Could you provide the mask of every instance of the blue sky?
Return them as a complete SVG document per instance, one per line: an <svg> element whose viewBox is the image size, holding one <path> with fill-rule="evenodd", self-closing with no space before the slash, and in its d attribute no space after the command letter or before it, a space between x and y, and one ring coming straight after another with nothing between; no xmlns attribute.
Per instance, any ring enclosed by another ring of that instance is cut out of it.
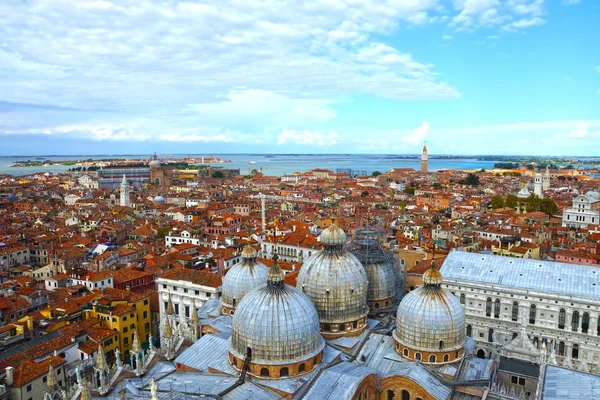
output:
<svg viewBox="0 0 600 400"><path fill-rule="evenodd" d="M426 140L431 154L600 155L600 0L307 0L303 1L245 0L196 1L100 0L4 0L0 6L0 155L68 154L217 153L255 152L268 153L418 153Z"/></svg>

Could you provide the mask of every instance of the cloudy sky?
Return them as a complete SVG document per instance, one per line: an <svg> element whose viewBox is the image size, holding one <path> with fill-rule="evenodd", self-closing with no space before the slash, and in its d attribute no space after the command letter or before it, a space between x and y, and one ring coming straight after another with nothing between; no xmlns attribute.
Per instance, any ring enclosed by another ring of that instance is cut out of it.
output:
<svg viewBox="0 0 600 400"><path fill-rule="evenodd" d="M416 153L426 140L432 154L507 154L600 155L600 0L219 0L1 0L0 9L0 155L75 154L208 153Z"/></svg>

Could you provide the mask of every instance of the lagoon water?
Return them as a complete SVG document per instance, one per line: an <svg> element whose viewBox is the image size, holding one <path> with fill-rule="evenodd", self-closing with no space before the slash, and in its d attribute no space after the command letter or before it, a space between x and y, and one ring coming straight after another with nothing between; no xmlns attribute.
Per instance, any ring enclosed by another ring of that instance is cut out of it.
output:
<svg viewBox="0 0 600 400"><path fill-rule="evenodd" d="M420 168L420 158L416 156L349 154L214 154L210 155L223 160L230 160L231 162L215 164L212 165L228 168L239 168L242 174L248 173L248 163L252 161L252 169L258 169L262 167L264 175L274 175L279 176L296 172L304 172L316 168L325 168L334 172L338 169L351 169L355 171L365 171L368 175L375 171L384 172L392 168ZM0 174L24 175L42 172L60 173L69 170L70 166L54 165L35 167L9 167L17 160L21 161L32 160L47 160L54 161L100 159L148 159L150 155L120 155L108 156L99 155L95 156L36 156L0 157ZM429 157L429 170L434 171L446 169L464 170L491 169L496 161L482 161L474 159L456 159L448 158L438 159ZM171 154L171 158L183 158L189 156L186 154ZM191 157L200 158L202 154L190 154ZM158 155L162 159L166 159L167 155Z"/></svg>

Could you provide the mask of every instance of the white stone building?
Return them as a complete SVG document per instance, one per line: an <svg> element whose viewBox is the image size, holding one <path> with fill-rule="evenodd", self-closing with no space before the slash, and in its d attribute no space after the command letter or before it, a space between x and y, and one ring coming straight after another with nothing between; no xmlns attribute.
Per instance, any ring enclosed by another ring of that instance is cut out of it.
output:
<svg viewBox="0 0 600 400"><path fill-rule="evenodd" d="M550 355L553 351L560 365L585 371L600 372L600 328L598 321L600 314L600 269L581 265L512 258L456 251L451 251L440 270L443 276L443 287L458 297L465 310L467 321L467 335L476 340L479 356L488 358L507 353L515 346L512 339L517 339L521 330L525 330L527 339L519 347L529 347L528 354L512 354L516 358L535 362L541 356L534 351L546 346Z"/></svg>
<svg viewBox="0 0 600 400"><path fill-rule="evenodd" d="M129 207L131 206L130 201L130 187L128 181L127 183L126 175L123 175L123 177L122 181L120 185L120 206L125 207Z"/></svg>
<svg viewBox="0 0 600 400"><path fill-rule="evenodd" d="M180 232L174 231L169 232L168 236L165 237L165 243L166 247L171 247L178 244L187 243L197 245L201 245L201 239L193 236L190 232L184 230Z"/></svg>
<svg viewBox="0 0 600 400"><path fill-rule="evenodd" d="M572 207L566 208L563 212L563 217L562 226L572 228L586 228L591 224L596 225L600 224L600 193L594 191L590 191L585 194L574 197Z"/></svg>
<svg viewBox="0 0 600 400"><path fill-rule="evenodd" d="M195 304L196 310L211 299L220 299L221 295L221 277L206 271L187 269L175 269L177 270L168 271L155 281L159 295L160 317L163 322L165 319L165 312L170 296L174 309L175 319L181 322L186 321L191 318L191 314ZM159 329L162 337L164 326L162 323Z"/></svg>

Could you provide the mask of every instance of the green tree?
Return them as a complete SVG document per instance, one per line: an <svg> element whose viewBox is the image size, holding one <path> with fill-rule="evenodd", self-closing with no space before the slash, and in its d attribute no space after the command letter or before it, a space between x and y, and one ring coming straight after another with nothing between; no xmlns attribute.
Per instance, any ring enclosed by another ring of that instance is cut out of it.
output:
<svg viewBox="0 0 600 400"><path fill-rule="evenodd" d="M542 202L541 198L535 194L531 194L526 200L526 211L529 212L539 211L541 206L541 202Z"/></svg>
<svg viewBox="0 0 600 400"><path fill-rule="evenodd" d="M157 237L159 238L163 238L169 233L170 229L170 227L164 227L159 229L158 229L157 233Z"/></svg>
<svg viewBox="0 0 600 400"><path fill-rule="evenodd" d="M465 181L467 185L473 186L477 186L480 184L480 180L478 175L471 173L469 173L466 178Z"/></svg>
<svg viewBox="0 0 600 400"><path fill-rule="evenodd" d="M408 187L410 188L406 188L402 191L407 194L414 195L415 193L415 188L414 188Z"/></svg>
<svg viewBox="0 0 600 400"><path fill-rule="evenodd" d="M543 212L549 215L555 214L558 210L558 207L556 203L553 199L549 198L545 198L541 200L540 208L539 211Z"/></svg>
<svg viewBox="0 0 600 400"><path fill-rule="evenodd" d="M508 207L515 209L517 207L518 203L518 199L515 195L509 194L506 198L505 202L505 206Z"/></svg>
<svg viewBox="0 0 600 400"><path fill-rule="evenodd" d="M558 176L557 179L561 181L565 181L566 179L566 177L565 177L561 175L562 176Z"/></svg>
<svg viewBox="0 0 600 400"><path fill-rule="evenodd" d="M367 197L369 194L368 190L366 190L361 193L361 197Z"/></svg>
<svg viewBox="0 0 600 400"><path fill-rule="evenodd" d="M224 176L223 172L221 171L215 171L214 173L213 171L212 177L215 178L223 178Z"/></svg>
<svg viewBox="0 0 600 400"><path fill-rule="evenodd" d="M373 177L376 177L382 174L380 171L374 171L372 174Z"/></svg>
<svg viewBox="0 0 600 400"><path fill-rule="evenodd" d="M443 187L442 186L440 183L436 182L432 184L432 187L438 190L439 190Z"/></svg>
<svg viewBox="0 0 600 400"><path fill-rule="evenodd" d="M527 164L527 166L526 166L528 170L534 170L535 168L536 167L532 164Z"/></svg>
<svg viewBox="0 0 600 400"><path fill-rule="evenodd" d="M503 208L505 205L504 199L500 196L498 195L493 195L490 202L492 208L494 209Z"/></svg>

